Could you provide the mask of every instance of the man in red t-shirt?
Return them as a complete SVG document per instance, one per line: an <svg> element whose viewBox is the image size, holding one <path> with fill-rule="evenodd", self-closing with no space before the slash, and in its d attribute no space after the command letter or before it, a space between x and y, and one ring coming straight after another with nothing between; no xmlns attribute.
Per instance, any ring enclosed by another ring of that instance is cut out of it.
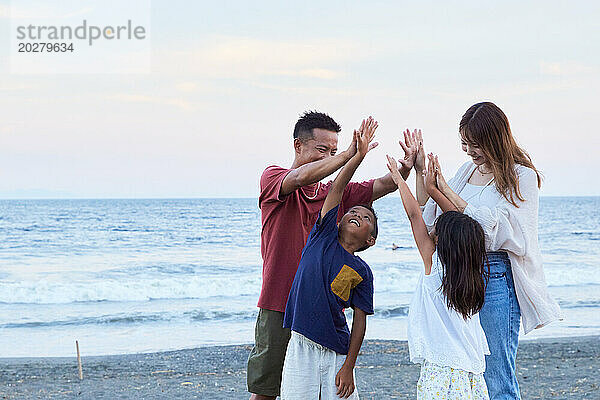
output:
<svg viewBox="0 0 600 400"><path fill-rule="evenodd" d="M289 329L283 328L283 320L287 299L306 240L318 216L331 185L331 181L325 184L319 182L342 167L356 152L356 143L354 139L347 150L337 153L338 132L342 129L331 117L322 113L310 111L303 114L295 125L293 140L295 156L292 166L287 168L272 165L266 168L261 176L259 204L262 216L261 251L263 259L263 275L262 288L258 303L259 311L255 332L255 343L248 360L247 380L249 392L253 393L251 399L258 400L275 399L279 394L282 369L290 333ZM367 204L397 189L389 173L384 177L359 183L349 183L345 189L339 208L338 219L354 205ZM402 175L406 179L410 173L418 147L412 134L404 132L405 141L400 143L406 155L400 162Z"/></svg>

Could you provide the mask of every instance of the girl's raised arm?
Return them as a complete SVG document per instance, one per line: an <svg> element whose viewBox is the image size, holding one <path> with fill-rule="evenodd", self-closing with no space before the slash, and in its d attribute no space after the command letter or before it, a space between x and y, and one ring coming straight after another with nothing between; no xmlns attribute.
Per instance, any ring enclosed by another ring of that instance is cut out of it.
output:
<svg viewBox="0 0 600 400"><path fill-rule="evenodd" d="M432 258L435 248L434 242L429 235L424 221L422 217L420 206L412 194L408 186L400 174L398 170L396 161L388 155L388 162L387 166L391 173L392 177L397 185L401 196L404 207L410 222L414 238L425 267L425 274L429 274L431 270Z"/></svg>
<svg viewBox="0 0 600 400"><path fill-rule="evenodd" d="M425 185L427 192L444 212L449 211L459 211L456 205L447 197L442 192L438 187L438 185L443 185L448 186L443 177L437 156L434 157L431 153L427 156L429 160L426 174Z"/></svg>

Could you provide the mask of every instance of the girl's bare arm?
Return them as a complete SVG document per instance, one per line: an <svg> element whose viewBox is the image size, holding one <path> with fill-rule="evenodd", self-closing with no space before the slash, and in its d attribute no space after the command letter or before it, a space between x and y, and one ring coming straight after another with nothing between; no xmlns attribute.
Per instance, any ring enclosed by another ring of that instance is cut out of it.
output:
<svg viewBox="0 0 600 400"><path fill-rule="evenodd" d="M425 223L423 219L420 207L417 201L411 192L408 186L399 173L396 162L392 157L388 156L388 167L398 187L404 207L410 222L414 238L425 267L425 273L429 274L431 270L432 258L435 248L434 243L429 234Z"/></svg>

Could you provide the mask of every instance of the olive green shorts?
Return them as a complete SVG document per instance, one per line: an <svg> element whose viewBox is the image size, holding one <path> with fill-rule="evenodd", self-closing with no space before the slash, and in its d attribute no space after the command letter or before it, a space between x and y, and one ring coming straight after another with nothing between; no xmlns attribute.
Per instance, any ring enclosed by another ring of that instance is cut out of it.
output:
<svg viewBox="0 0 600 400"><path fill-rule="evenodd" d="M288 342L290 338L290 329L283 327L284 312L280 312L263 309L259 309L255 330L255 344L248 358L247 379L248 391L252 393L267 396L278 396L280 393L280 389L283 366Z"/></svg>

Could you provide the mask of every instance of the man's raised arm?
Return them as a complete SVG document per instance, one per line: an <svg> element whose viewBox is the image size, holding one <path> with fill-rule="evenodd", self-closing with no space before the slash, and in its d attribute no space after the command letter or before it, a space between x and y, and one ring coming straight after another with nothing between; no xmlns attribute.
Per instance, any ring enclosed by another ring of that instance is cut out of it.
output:
<svg viewBox="0 0 600 400"><path fill-rule="evenodd" d="M284 196L298 189L303 186L309 185L320 181L334 172L344 165L351 159L353 155L349 150L345 150L331 157L321 160L308 163L292 170L287 174L282 183L280 191L280 196Z"/></svg>
<svg viewBox="0 0 600 400"><path fill-rule="evenodd" d="M320 160L307 163L291 170L284 179L281 186L279 195L284 196L304 186L318 182L330 175L348 162L356 153L356 139L354 136L348 149L333 156ZM365 119L360 127L361 131L364 127Z"/></svg>

